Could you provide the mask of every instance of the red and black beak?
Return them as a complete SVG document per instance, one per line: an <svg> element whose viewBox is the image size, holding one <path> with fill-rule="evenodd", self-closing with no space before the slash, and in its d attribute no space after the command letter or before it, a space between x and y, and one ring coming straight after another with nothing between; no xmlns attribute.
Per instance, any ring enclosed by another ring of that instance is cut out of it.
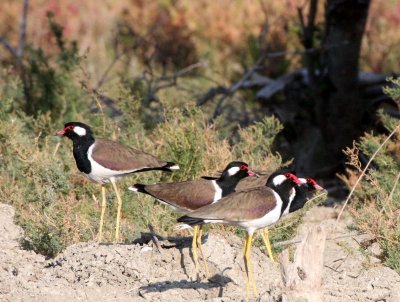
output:
<svg viewBox="0 0 400 302"><path fill-rule="evenodd" d="M65 128L63 129L58 131L53 135L56 136L62 136L66 133Z"/></svg>
<svg viewBox="0 0 400 302"><path fill-rule="evenodd" d="M287 173L285 176L290 179L296 184L299 185L303 184L303 183L297 176L292 173Z"/></svg>

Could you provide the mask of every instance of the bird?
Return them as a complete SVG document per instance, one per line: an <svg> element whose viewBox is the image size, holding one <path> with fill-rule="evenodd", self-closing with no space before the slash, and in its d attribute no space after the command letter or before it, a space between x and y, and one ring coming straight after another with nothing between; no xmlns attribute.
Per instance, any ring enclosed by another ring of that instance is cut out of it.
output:
<svg viewBox="0 0 400 302"><path fill-rule="evenodd" d="M316 191L320 191L325 190L324 188L317 183L315 179L311 178L300 178L299 176L298 180L303 184L301 184L295 187L296 193L295 199L291 202L290 207L289 207L284 211L283 216L296 211L302 208L305 204L313 195Z"/></svg>
<svg viewBox="0 0 400 302"><path fill-rule="evenodd" d="M286 173L282 174L279 170L270 175L265 186L253 188L247 190L233 193L223 198L216 203L211 204L189 213L177 219L177 221L188 224L192 226L213 223L222 223L244 228L247 234L245 242L244 256L244 261L246 273L246 292L248 297L250 290L250 284L251 282L254 294L257 295L257 290L254 280L252 267L250 261L250 251L253 235L256 230L261 229L274 224L281 218L282 214L294 199L296 194L295 187L301 183L295 175L291 173Z"/></svg>
<svg viewBox="0 0 400 302"><path fill-rule="evenodd" d="M211 177L203 177L199 179L172 183L164 183L148 185L140 184L135 184L128 188L129 190L146 194L151 196L162 203L168 205L175 211L185 214L207 205L211 204L234 192L235 187L240 180L249 176L256 178L254 172L250 170L247 163L240 161L231 161L225 168L219 178ZM205 266L207 276L210 274L201 248L202 226L195 226L192 242L192 247L193 257L197 274L199 270L197 251L198 246Z"/></svg>
<svg viewBox="0 0 400 302"><path fill-rule="evenodd" d="M100 223L98 237L98 241L102 242L102 235L104 215L106 206L105 187L106 183L111 182L117 198L117 215L115 233L115 241L119 242L119 235L120 221L122 201L116 184L116 180L132 173L156 170L166 171L170 172L180 169L178 165L174 163L164 161L152 155L111 140L94 137L91 127L86 124L79 122L66 122L63 129L56 132L56 135L66 137L72 140L73 144L73 154L78 169L90 179L95 182L101 184L101 191L102 199Z"/></svg>
<svg viewBox="0 0 400 302"><path fill-rule="evenodd" d="M310 178L298 178L301 184L298 184L294 187L295 191L295 196L291 202L287 206L282 213L281 217L285 216L302 208L305 204L312 196L316 191L324 190L324 188L319 185L314 179ZM265 227L261 233L268 255L272 262L276 262L273 256L272 250L269 238L269 234L268 227Z"/></svg>

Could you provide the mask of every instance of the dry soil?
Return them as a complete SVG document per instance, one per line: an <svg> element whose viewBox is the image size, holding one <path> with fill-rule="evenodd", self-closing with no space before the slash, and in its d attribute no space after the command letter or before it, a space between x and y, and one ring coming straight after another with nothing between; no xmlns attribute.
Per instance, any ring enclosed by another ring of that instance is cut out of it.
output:
<svg viewBox="0 0 400 302"><path fill-rule="evenodd" d="M13 222L14 210L10 205L0 204L0 301L53 301L57 302L76 301L199 301L207 300L216 301L245 301L244 284L244 271L242 255L242 241L234 235L210 233L203 247L212 276L211 282L204 278L197 280L190 248L190 238L178 237L160 241L161 253L153 241L123 245L88 243L81 243L70 246L54 259L47 260L42 256L30 251L21 250L18 243L23 234L22 230ZM379 259L380 250L375 244L364 250L360 244L366 237L359 235L327 240L324 259L324 276L323 280L325 301L400 301L400 276L394 271L382 265ZM282 289L279 264L272 263L260 248L253 248L251 256L255 271L255 278L259 291L259 297L249 299L255 301L280 301ZM307 213L298 233L300 239L313 224L323 224L328 231L328 238L350 234L346 226L351 223L351 218L346 218L339 223L335 221L336 211L331 208L317 207Z"/></svg>

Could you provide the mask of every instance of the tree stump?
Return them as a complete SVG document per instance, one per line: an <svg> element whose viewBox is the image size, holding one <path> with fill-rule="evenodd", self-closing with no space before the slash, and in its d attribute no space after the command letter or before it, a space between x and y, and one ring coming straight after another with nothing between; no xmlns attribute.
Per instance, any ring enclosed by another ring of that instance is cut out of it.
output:
<svg viewBox="0 0 400 302"><path fill-rule="evenodd" d="M287 248L281 255L280 260L283 284L282 301L285 302L318 302L323 301L322 279L323 267L323 258L326 236L326 230L321 226L314 226L308 233L298 246L294 256L294 262L289 262L289 253Z"/></svg>

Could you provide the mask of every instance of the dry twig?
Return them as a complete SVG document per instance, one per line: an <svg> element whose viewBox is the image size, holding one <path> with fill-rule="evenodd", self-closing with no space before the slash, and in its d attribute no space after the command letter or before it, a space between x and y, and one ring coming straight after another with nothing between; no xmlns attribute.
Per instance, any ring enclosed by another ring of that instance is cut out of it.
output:
<svg viewBox="0 0 400 302"><path fill-rule="evenodd" d="M152 239L156 246L158 251L160 252L158 253L162 253L162 249L156 234L152 225L150 224L148 224L148 227L151 233L151 235Z"/></svg>
<svg viewBox="0 0 400 302"><path fill-rule="evenodd" d="M349 194L342 207L337 218L337 222L340 219L343 212L355 190L361 180L375 157L379 152L382 148L390 139L397 131L400 127L400 123L389 135L384 141L378 148L371 157L361 174L354 185L353 185L352 189Z"/></svg>
<svg viewBox="0 0 400 302"><path fill-rule="evenodd" d="M24 52L26 39L26 34L27 20L29 5L29 0L24 0L23 9L22 19L19 34L19 41L17 53L18 58L22 58Z"/></svg>

